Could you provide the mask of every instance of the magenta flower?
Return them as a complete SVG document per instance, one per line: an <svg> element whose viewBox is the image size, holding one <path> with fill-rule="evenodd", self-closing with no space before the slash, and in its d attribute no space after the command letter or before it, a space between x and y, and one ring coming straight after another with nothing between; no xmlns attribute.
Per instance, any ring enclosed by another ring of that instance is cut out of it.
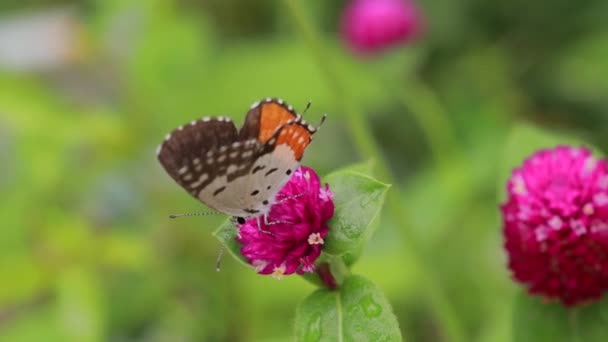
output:
<svg viewBox="0 0 608 342"><path fill-rule="evenodd" d="M353 0L347 6L342 15L341 29L343 38L353 51L363 54L374 53L411 40L416 37L421 30L422 20L418 10L410 0Z"/></svg>
<svg viewBox="0 0 608 342"><path fill-rule="evenodd" d="M272 207L267 219L271 224L264 224L264 218L260 219L260 224L263 231L259 230L257 218L250 219L239 227L239 236L235 239L242 244L241 253L256 270L259 274L271 274L277 278L296 272L300 274L315 271L315 260L320 256L324 241L329 229L327 223L334 213L333 193L329 189L329 185L321 186L319 178L312 168L301 166L292 176L289 181L277 195L276 202Z"/></svg>
<svg viewBox="0 0 608 342"><path fill-rule="evenodd" d="M600 298L608 288L608 164L604 159L595 159L587 149L561 146L556 148L538 151L525 161L522 167L514 170L508 184L508 201L502 206L505 246L508 253L508 264L515 280L527 285L529 293L541 295L549 299L557 299L568 306Z"/></svg>

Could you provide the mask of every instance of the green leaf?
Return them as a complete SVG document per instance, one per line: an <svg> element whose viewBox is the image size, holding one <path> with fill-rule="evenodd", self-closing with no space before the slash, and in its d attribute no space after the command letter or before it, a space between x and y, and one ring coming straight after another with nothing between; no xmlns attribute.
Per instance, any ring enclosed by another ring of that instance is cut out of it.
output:
<svg viewBox="0 0 608 342"><path fill-rule="evenodd" d="M235 239L237 235L237 229L230 219L227 219L213 234L225 247L229 252L233 256L239 261L245 265L249 267L249 263L247 261L242 255L240 251L241 246Z"/></svg>
<svg viewBox="0 0 608 342"><path fill-rule="evenodd" d="M306 342L319 341L401 341L401 335L396 318L393 313L389 303L381 291L370 281L360 276L352 276L347 278L340 289L336 291L321 289L316 291L310 295L296 308L296 324L295 328L297 340Z"/></svg>
<svg viewBox="0 0 608 342"><path fill-rule="evenodd" d="M560 132L551 132L545 131L531 125L522 123L513 128L507 140L503 157L503 161L498 180L498 188L499 202L502 203L506 198L506 182L510 176L513 169L522 165L523 161L537 151L544 148L552 148L561 145L569 145L577 147L584 146L599 154L599 150L577 138Z"/></svg>
<svg viewBox="0 0 608 342"><path fill-rule="evenodd" d="M528 341L577 342L596 342L608 340L608 331L606 327L608 323L608 299L578 308L567 308L556 302L548 303L543 303L541 299L522 293L517 297L513 315L513 341L524 342Z"/></svg>
<svg viewBox="0 0 608 342"><path fill-rule="evenodd" d="M329 223L330 228L326 241L324 252L334 255L343 255L347 253L351 253L356 256L361 246L371 235L376 227L372 224L382 208L386 193L390 185L382 183L370 177L355 171L347 170L342 170L330 174L323 179L328 183L334 194L335 212Z"/></svg>

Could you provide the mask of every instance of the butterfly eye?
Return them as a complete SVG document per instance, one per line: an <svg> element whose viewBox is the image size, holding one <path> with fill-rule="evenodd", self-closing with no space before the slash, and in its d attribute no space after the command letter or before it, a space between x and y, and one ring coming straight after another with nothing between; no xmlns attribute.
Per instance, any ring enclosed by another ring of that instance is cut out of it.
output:
<svg viewBox="0 0 608 342"><path fill-rule="evenodd" d="M241 225L245 223L247 221L242 217L236 217L236 219L237 223Z"/></svg>

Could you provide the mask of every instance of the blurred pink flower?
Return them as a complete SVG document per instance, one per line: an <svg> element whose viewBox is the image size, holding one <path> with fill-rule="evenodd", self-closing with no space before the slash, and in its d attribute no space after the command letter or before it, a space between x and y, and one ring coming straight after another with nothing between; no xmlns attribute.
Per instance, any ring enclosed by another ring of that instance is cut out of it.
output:
<svg viewBox="0 0 608 342"><path fill-rule="evenodd" d="M283 276L296 272L300 274L315 271L315 260L320 256L324 241L329 229L327 223L334 213L333 193L329 189L329 185L321 186L319 178L312 168L301 166L292 176L289 181L277 195L276 202L272 207L266 219L273 224L264 224L264 219L260 217L260 224L263 231L259 230L257 218L250 219L239 227L239 235L236 240L242 244L241 253L256 270L259 274L271 274L279 279Z"/></svg>
<svg viewBox="0 0 608 342"><path fill-rule="evenodd" d="M605 160L594 158L588 149L561 146L553 149L540 150L527 159L521 168L515 169L508 183L508 201L502 206L503 220L504 245L508 253L508 264L516 281L526 284L530 293L541 295L549 299L557 299L568 306L600 298L608 288L608 165Z"/></svg>
<svg viewBox="0 0 608 342"><path fill-rule="evenodd" d="M348 46L356 52L363 54L375 53L404 42L410 41L416 37L421 30L422 20L420 13L411 0L352 0L345 9L342 15L341 29L343 38Z"/></svg>

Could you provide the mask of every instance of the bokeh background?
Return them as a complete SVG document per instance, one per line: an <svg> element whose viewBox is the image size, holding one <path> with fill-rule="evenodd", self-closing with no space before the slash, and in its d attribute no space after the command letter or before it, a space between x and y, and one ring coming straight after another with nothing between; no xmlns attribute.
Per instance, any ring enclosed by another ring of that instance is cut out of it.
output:
<svg viewBox="0 0 608 342"><path fill-rule="evenodd" d="M213 270L220 245L210 234L225 219L221 216L168 220L167 214L205 210L160 169L153 151L170 129L204 115L229 115L239 122L252 102L267 96L281 97L301 111L309 99L313 102L307 116L313 123L326 111L328 118L303 160L322 174L351 163L373 161L388 164L394 177L390 180L400 199L407 225L385 212L376 232L353 271L372 279L386 294L398 318L404 337L412 341L449 341L436 309L426 299L417 264L408 255L406 236L414 236L425 253L423 266L431 268L440 292L444 293L470 341L509 341L512 297L520 288L511 282L503 254L498 203L506 175L504 152L531 125L576 136L606 151L608 134L608 1L598 0L579 2L566 0L418 1L425 29L417 39L381 53L362 56L346 48L340 33L340 15L347 1L297 0L300 17L320 38L313 44L286 0L204 0L2 0L0 12L0 341L292 341L295 306L315 288L296 275L279 281L256 274L226 256L220 273ZM382 148L380 155L369 155L357 135L357 126Z"/></svg>

